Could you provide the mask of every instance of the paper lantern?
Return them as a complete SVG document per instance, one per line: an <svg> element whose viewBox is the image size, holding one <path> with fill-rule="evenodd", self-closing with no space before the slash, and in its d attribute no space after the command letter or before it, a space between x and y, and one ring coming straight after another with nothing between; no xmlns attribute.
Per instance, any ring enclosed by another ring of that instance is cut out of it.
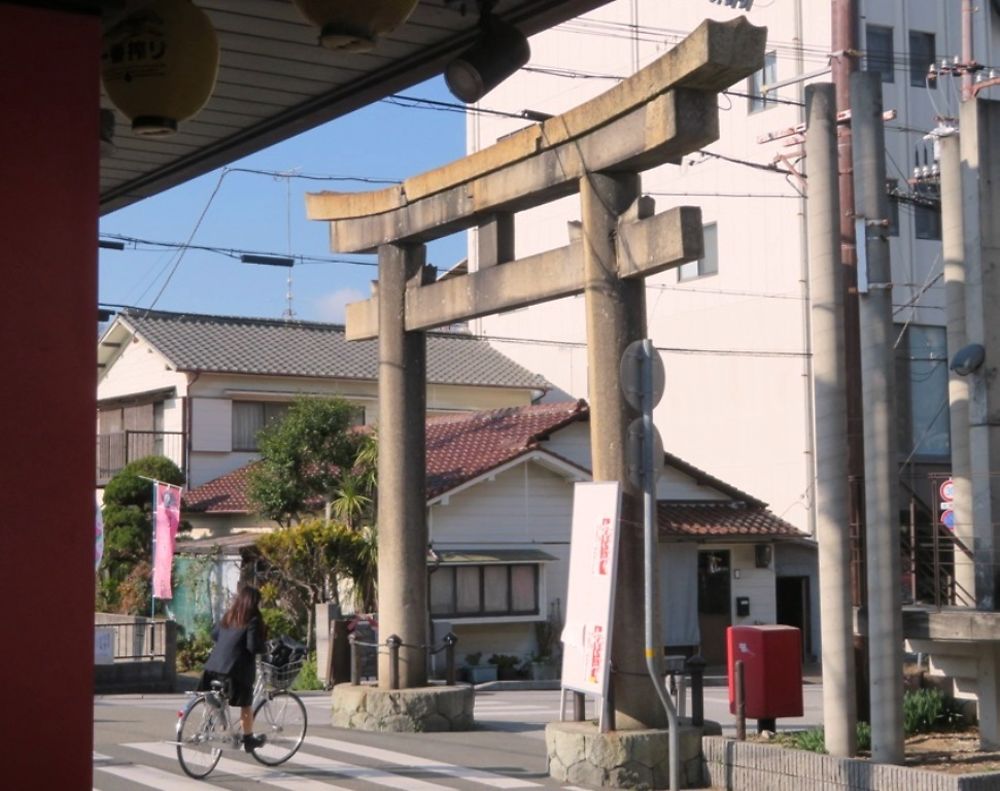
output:
<svg viewBox="0 0 1000 791"><path fill-rule="evenodd" d="M294 0L295 4L306 19L320 28L320 43L327 48L351 51L369 51L376 46L378 37L391 31L407 20L419 0Z"/></svg>
<svg viewBox="0 0 1000 791"><path fill-rule="evenodd" d="M176 132L178 123L192 117L200 111L211 95L218 71L219 57L218 40L207 14L188 0L152 0L105 32L102 53L102 78L106 93L112 102L132 123L133 133L145 136L166 135Z"/></svg>

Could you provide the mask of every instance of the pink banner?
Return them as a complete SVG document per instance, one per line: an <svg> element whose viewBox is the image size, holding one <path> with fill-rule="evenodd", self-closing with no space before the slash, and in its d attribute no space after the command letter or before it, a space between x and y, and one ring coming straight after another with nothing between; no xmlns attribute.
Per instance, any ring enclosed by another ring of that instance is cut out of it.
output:
<svg viewBox="0 0 1000 791"><path fill-rule="evenodd" d="M162 483L154 483L154 500L155 504L154 519L153 597L161 599L172 599L171 578L172 562L180 514L181 488Z"/></svg>

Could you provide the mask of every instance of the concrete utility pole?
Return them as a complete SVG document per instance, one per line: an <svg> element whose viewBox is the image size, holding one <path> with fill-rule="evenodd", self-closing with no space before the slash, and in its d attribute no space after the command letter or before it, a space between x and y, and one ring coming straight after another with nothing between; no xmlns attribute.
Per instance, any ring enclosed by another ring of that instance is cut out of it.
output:
<svg viewBox="0 0 1000 791"><path fill-rule="evenodd" d="M421 686L427 683L426 655L428 598L426 560L428 537L425 494L426 348L425 332L404 330L405 293L408 281L421 279L424 270L425 248L422 244L385 244L378 247L379 275L378 287L379 355L379 445L394 451L378 453L379 499L378 577L380 602L393 602L393 607L381 606L379 613L381 639L396 635L401 639L399 675L402 688ZM388 688L390 676L389 654L379 652L379 687Z"/></svg>
<svg viewBox="0 0 1000 791"><path fill-rule="evenodd" d="M972 487L976 605L979 610L995 609L997 572L996 549L1000 539L1000 478L994 478L994 471L1000 471L1000 395L996 375L1000 365L1000 326L995 319L996 307L1000 298L1000 224L996 220L996 206L1000 205L1000 157L994 155L993 148L1000 137L1000 103L977 100L963 103L960 117L966 248L966 263L969 274L966 287L967 342L981 344L985 349L985 360L980 369L969 376L970 397L969 408L970 476Z"/></svg>
<svg viewBox="0 0 1000 791"><path fill-rule="evenodd" d="M620 279L615 240L619 219L640 196L640 177L636 174L589 173L580 178L581 215L584 232L583 248L588 359L588 396L591 407L590 428L594 481L621 480L623 487L612 653L613 677L614 729L665 727L665 714L645 669L643 620L635 615L644 612L642 514L639 492L629 482L625 444L628 424L639 415L628 403L619 385L620 362L627 345L646 336L645 291L644 281Z"/></svg>
<svg viewBox="0 0 1000 791"><path fill-rule="evenodd" d="M971 68L973 61L973 26L972 22L973 12L973 5L972 0L962 0L962 20L961 24L962 34L962 60L965 67L961 76L961 98L963 102L973 98L973 72Z"/></svg>
<svg viewBox="0 0 1000 791"><path fill-rule="evenodd" d="M939 157L941 178L942 246L944 265L945 299L948 357L952 357L967 344L966 320L965 209L962 186L960 140L956 131L939 139ZM972 516L972 489L970 476L969 415L969 378L950 371L948 384L951 456L951 476L954 483L954 536L971 551L974 545L974 534ZM954 558L956 583L959 593L976 598L975 564L957 547Z"/></svg>
<svg viewBox="0 0 1000 791"><path fill-rule="evenodd" d="M858 311L856 284L856 251L854 225L854 181L850 124L839 124L838 129L838 161L840 204L840 252L843 271L844 305L844 339L848 456L844 473L848 478L849 495L848 502L851 536L851 570L852 600L855 607L863 607L866 598L865 583L865 527L863 515L864 460L859 347ZM857 0L831 0L832 22L832 77L836 90L837 112L850 111L850 75L858 69L858 39L859 17ZM857 635L855 639L856 703L858 718L868 720L867 641L865 637Z"/></svg>
<svg viewBox="0 0 1000 791"><path fill-rule="evenodd" d="M850 592L850 546L848 501L845 374L843 314L844 302L839 237L839 194L837 172L835 92L831 84L806 86L807 127L805 147L808 176L808 250L811 298L815 417L815 481L816 534L819 548L819 563L825 746L830 754L844 758L856 753L856 701L852 610Z"/></svg>
<svg viewBox="0 0 1000 791"><path fill-rule="evenodd" d="M858 238L859 272L861 350L864 427L868 606L867 611L873 760L880 763L901 763L904 757L902 711L902 649L900 528L898 506L898 464L896 455L894 339L892 317L892 288L887 226L888 209L885 185L885 156L880 77L872 72L851 75L853 143L857 220L866 227L865 239Z"/></svg>

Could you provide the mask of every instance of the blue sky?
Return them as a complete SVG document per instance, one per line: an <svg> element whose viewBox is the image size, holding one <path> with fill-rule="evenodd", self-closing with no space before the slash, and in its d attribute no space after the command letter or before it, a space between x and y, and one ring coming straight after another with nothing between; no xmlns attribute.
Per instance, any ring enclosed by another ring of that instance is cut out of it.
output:
<svg viewBox="0 0 1000 791"><path fill-rule="evenodd" d="M190 244L223 248L308 256L351 258L374 263L372 256L338 256L329 249L328 224L305 220L305 192L377 189L384 185L280 178L221 169L101 218L102 239L111 234L159 242L184 243L189 239L204 211L204 217ZM236 162L228 167L308 174L404 179L464 155L464 117L461 113L402 106L382 101ZM165 248L142 249L129 243L124 251L100 250L99 303L149 307L156 298L155 309L229 315L280 318L286 307L286 268L249 265L217 253L189 249L177 263L179 251ZM369 283L377 276L373 266L305 262L292 268L293 311L298 319L343 322L343 305L369 295ZM452 266L467 255L463 234L431 244L427 260L442 269ZM402 95L454 102L440 77L405 91Z"/></svg>

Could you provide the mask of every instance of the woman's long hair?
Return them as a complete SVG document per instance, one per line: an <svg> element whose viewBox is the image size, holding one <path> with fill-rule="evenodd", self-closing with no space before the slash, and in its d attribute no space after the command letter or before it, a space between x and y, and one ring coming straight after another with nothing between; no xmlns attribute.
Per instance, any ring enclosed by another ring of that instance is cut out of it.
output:
<svg viewBox="0 0 1000 791"><path fill-rule="evenodd" d="M231 605L221 619L221 626L228 628L234 627L239 628L247 626L254 615L259 616L260 593L258 589L250 585L246 585L240 589Z"/></svg>

